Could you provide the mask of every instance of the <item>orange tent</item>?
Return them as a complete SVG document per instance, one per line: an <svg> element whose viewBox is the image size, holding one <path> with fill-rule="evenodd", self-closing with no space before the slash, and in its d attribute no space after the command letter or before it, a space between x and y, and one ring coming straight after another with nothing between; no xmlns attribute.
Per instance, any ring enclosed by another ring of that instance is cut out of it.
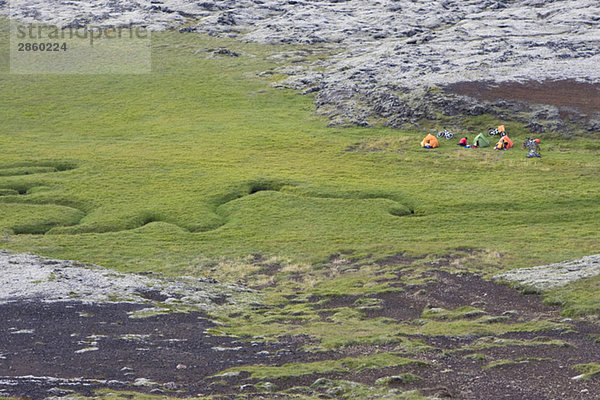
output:
<svg viewBox="0 0 600 400"><path fill-rule="evenodd" d="M436 137L430 134L428 134L423 140L420 145L425 148L436 148L440 146Z"/></svg>
<svg viewBox="0 0 600 400"><path fill-rule="evenodd" d="M502 136L504 137L501 137L497 144L496 143L495 149L509 149L514 146L514 142L507 136Z"/></svg>

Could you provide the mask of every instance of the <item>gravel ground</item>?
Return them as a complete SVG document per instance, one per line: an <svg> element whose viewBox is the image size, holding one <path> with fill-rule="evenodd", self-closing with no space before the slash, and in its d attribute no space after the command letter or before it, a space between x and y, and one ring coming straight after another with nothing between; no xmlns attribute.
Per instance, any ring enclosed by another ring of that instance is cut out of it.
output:
<svg viewBox="0 0 600 400"><path fill-rule="evenodd" d="M207 316L197 312L175 313L144 318L131 318L131 314L144 308L144 304L124 303L106 303L90 304L74 301L47 303L36 301L16 301L0 305L0 398L4 395L38 399L77 392L93 396L93 390L104 388L193 396L200 393L209 394L215 391L222 393L237 392L238 386L211 388L209 377L229 367L259 363L272 364L310 359L309 355L297 350L299 344L294 342L273 344L227 337L209 336L204 330L215 326Z"/></svg>

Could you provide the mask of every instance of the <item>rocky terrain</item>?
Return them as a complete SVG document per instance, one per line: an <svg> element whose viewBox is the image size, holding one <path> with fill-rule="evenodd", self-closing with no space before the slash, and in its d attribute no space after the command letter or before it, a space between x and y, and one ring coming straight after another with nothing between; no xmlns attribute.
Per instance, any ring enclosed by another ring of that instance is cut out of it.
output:
<svg viewBox="0 0 600 400"><path fill-rule="evenodd" d="M447 117L471 116L486 113L523 122L535 133L550 131L568 133L574 130L596 132L600 129L600 106L581 107L581 98L600 95L600 49L597 45L600 35L600 5L595 0L486 0L418 2L411 0L385 0L374 2L364 0L340 1L209 0L201 2L182 0L123 1L117 0L90 2L13 0L0 2L3 14L27 22L41 21L65 27L128 25L143 25L153 30L178 29L182 32L196 32L267 44L297 44L303 46L296 52L281 52L280 57L297 64L276 71L290 76L277 85L316 94L315 102L319 113L329 116L332 125L383 123L394 127ZM505 91L503 85L517 83L525 88L542 83L551 85L533 98L514 96L510 85ZM464 82L476 83L473 90L467 90L455 85ZM587 90L573 93L572 82L578 82ZM310 55L317 52L328 56L312 62ZM495 96L478 96L479 92L495 93Z"/></svg>
<svg viewBox="0 0 600 400"><path fill-rule="evenodd" d="M245 306L251 303L260 301L260 293L240 286L220 283L211 279L199 279L180 277L176 280L132 274L123 274L116 271L74 261L64 261L52 260L26 254L16 255L0 251L0 304L16 301L41 301L47 303L70 301L81 301L85 303L125 302L148 305L142 313L149 315L178 310L191 310L216 313Z"/></svg>
<svg viewBox="0 0 600 400"><path fill-rule="evenodd" d="M333 309L365 313L363 319L375 322L382 317L399 327L449 319L448 324L482 322L481 332L476 334L410 335L403 339L414 344L406 348L398 343L359 344L332 351L310 352L305 349L315 345L311 338L301 335L267 340L263 337L242 337L215 334L221 324L217 316L245 306L254 309L264 307L258 292L234 285L225 285L212 280L170 280L154 276L122 273L92 265L0 252L0 396L39 399L78 395L96 396L95 390L130 391L177 396L219 395L223 398L292 398L299 393L320 398L360 398L365 390L374 398L393 398L401 392L415 390L431 398L481 399L485 398L530 399L588 399L600 390L597 367L598 326L588 321L560 317L558 307L543 305L539 296L518 294L514 289L470 275L434 271L420 284L403 284L398 278L396 290L366 297L375 307L364 307L365 297L349 295L327 298L311 297L305 307L323 315L325 322ZM411 360L408 365L354 369L345 364L346 357L376 356L383 353L393 353ZM320 362L340 363L343 367L317 373L297 371L292 377L277 376L277 368L293 362L309 366ZM551 268L597 273L597 256ZM263 379L254 378L243 369L261 365L272 369L273 376ZM407 257L396 261L411 262Z"/></svg>
<svg viewBox="0 0 600 400"><path fill-rule="evenodd" d="M567 262L529 268L516 269L500 275L496 276L497 279L515 283L522 287L541 291L564 286L577 280L600 275L600 255L593 255L577 260Z"/></svg>

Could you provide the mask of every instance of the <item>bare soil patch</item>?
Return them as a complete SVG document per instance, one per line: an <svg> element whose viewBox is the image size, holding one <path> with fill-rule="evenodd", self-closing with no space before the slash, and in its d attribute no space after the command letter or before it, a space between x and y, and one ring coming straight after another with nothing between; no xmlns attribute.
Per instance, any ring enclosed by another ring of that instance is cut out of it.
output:
<svg viewBox="0 0 600 400"><path fill-rule="evenodd" d="M587 114L592 114L600 112L600 84L594 83L588 83L571 80L540 81L494 83L488 82L461 82L447 86L447 90L454 93L467 96L481 100L494 102L500 100L504 100L551 105L559 108L568 114L569 109L574 109Z"/></svg>
<svg viewBox="0 0 600 400"><path fill-rule="evenodd" d="M600 393L600 376L588 380L572 379L579 375L573 365L597 362L600 351L600 343L596 341L600 334L600 325L582 320L572 321L561 318L559 308L542 304L542 296L531 294L525 295L507 286L484 280L474 275L436 271L431 273L437 282L416 286L406 286L404 291L385 293L368 296L382 300L380 308L361 309L367 318L387 317L403 323L419 319L426 308L441 308L449 310L470 306L483 310L488 316L505 316L504 323L512 324L541 320L562 321L566 323L565 328L536 332L514 332L489 336L476 335L456 336L431 336L417 335L410 338L421 340L433 349L415 353L393 344L378 346L355 346L339 351L346 356L360 356L376 351L394 352L427 362L429 366L410 365L399 368L386 368L351 374L333 374L326 377L333 379L347 379L373 386L379 378L407 373L418 375L423 380L395 386L405 390L418 389L422 394L441 398L474 400L487 399L540 400L547 399L591 399L594 393ZM356 307L357 296L337 296L322 304L315 304L315 308ZM295 381L276 382L281 386L304 384L319 377L311 375Z"/></svg>
<svg viewBox="0 0 600 400"><path fill-rule="evenodd" d="M99 304L91 305L78 302L45 303L20 301L0 305L0 397L6 395L37 399L72 391L91 395L93 390L103 387L121 390L168 392L179 396L213 392L208 377L230 367L260 363L275 365L280 363L309 360L311 356L298 350L299 343L285 340L276 344L229 337L210 336L204 332L215 325L199 312L165 314L146 318L130 318L127 313L144 308L148 305L125 303ZM219 392L235 392L235 387L219 388Z"/></svg>

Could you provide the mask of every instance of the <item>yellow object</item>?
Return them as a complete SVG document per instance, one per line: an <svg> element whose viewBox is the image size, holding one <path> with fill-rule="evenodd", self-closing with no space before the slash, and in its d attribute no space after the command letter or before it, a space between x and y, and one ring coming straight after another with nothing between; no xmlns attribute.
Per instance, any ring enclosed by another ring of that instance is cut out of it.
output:
<svg viewBox="0 0 600 400"><path fill-rule="evenodd" d="M496 145L495 149L509 149L513 147L514 146L514 142L507 136L502 136Z"/></svg>

